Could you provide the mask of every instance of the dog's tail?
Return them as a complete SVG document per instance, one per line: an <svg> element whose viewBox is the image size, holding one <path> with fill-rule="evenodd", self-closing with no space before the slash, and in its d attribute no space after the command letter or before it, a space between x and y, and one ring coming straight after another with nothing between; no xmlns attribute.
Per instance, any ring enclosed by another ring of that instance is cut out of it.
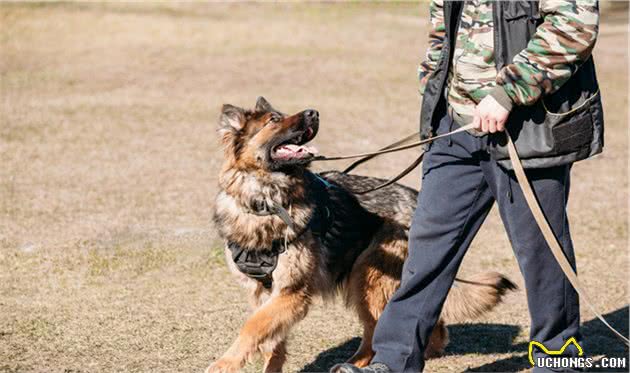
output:
<svg viewBox="0 0 630 373"><path fill-rule="evenodd" d="M476 318L491 310L502 301L502 298L507 291L516 290L517 286L510 280L501 274L496 272L487 272L478 274L468 279L457 279L450 292L445 302L442 313L442 319L447 323L454 323Z"/></svg>

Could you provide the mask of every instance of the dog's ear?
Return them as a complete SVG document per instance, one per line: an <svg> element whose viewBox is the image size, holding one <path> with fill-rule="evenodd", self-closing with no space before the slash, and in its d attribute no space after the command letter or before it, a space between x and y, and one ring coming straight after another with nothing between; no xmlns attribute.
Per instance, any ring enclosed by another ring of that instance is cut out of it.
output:
<svg viewBox="0 0 630 373"><path fill-rule="evenodd" d="M274 112L276 111L271 105L264 97L260 96L257 99L255 109L258 112Z"/></svg>
<svg viewBox="0 0 630 373"><path fill-rule="evenodd" d="M221 113L219 120L219 132L223 134L232 133L239 131L242 129L245 122L245 111L241 108L228 104L224 104L222 108Z"/></svg>

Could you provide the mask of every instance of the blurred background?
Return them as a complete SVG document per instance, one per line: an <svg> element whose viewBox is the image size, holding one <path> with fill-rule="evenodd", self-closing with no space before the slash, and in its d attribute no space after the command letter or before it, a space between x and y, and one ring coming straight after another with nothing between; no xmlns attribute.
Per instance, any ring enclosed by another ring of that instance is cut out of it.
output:
<svg viewBox="0 0 630 373"><path fill-rule="evenodd" d="M244 295L225 267L221 246L210 221L222 154L214 131L222 103L253 107L256 97L263 94L278 109L289 112L315 107L321 114L320 134L314 142L324 155L372 150L417 130L420 98L417 89L416 68L426 49L428 3L386 3L348 3L268 4L122 3L0 4L0 371L21 372L201 371L230 345L249 310ZM628 19L626 2L604 3L600 37L595 52L606 117L606 148L603 155L574 166L570 212L580 274L592 297L614 325L628 332ZM498 310L472 324L450 326L451 342L445 357L428 362L428 372L527 370L528 318L524 290L511 294ZM351 313L338 304L318 305L291 336L287 371L322 371L350 356L359 343L360 327ZM509 274L520 286L523 282L498 216L494 210L464 261L463 275L485 269ZM627 351L584 310L587 355L627 355ZM356 172L381 177L391 176L415 155L413 151L376 160ZM403 182L419 188L417 170ZM247 371L260 371L259 361L247 366ZM340 168L343 162L325 167Z"/></svg>

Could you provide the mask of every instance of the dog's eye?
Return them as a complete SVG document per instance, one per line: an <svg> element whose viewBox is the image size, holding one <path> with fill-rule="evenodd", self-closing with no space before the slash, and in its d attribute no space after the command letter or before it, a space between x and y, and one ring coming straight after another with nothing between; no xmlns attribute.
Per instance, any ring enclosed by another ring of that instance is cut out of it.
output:
<svg viewBox="0 0 630 373"><path fill-rule="evenodd" d="M281 119L280 117L276 115L272 115L267 122L267 124L272 123L276 123L280 121Z"/></svg>

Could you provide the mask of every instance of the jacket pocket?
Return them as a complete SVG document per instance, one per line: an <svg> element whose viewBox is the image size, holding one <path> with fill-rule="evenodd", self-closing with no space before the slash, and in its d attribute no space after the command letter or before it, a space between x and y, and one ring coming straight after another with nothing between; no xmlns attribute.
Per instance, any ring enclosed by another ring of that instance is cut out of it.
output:
<svg viewBox="0 0 630 373"><path fill-rule="evenodd" d="M506 127L513 139L519 156L529 168L547 167L571 163L588 157L591 152L594 136L594 121L590 103L598 101L599 96L594 96L565 112L550 112L541 101L530 107L519 107L511 114ZM489 137L489 151L494 160L500 161L509 160L506 137L502 134L496 134ZM536 160L529 163L528 160Z"/></svg>
<svg viewBox="0 0 630 373"><path fill-rule="evenodd" d="M591 113L590 106L592 101L599 99L599 90L593 94L579 101L571 108L562 112L551 111L545 101L542 101L542 105L546 113L545 124L551 129L553 140L553 151L551 155L559 155L577 152L580 153L584 152L588 153L591 144L593 140L593 119Z"/></svg>

